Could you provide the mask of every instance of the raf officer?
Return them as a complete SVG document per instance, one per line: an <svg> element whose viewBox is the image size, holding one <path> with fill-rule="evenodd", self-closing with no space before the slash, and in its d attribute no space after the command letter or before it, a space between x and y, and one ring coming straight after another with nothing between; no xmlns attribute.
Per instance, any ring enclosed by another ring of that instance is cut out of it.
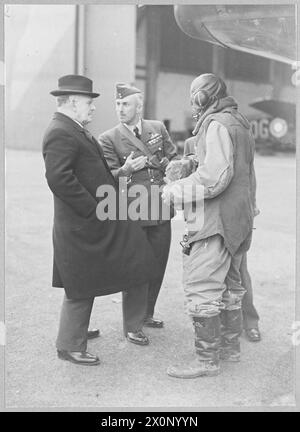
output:
<svg viewBox="0 0 300 432"><path fill-rule="evenodd" d="M147 189L149 199L147 217L138 222L146 234L160 265L155 280L148 285L148 294L144 305L140 300L139 304L140 310L145 309L144 326L156 328L163 328L163 321L154 318L154 312L155 306L161 286L168 258L171 236L170 218L163 217L162 202L161 197L155 202L151 198L151 185L162 186L164 182L165 169L171 159L176 157L176 150L163 123L159 121L142 119L143 99L141 91L130 84L120 83L116 85L116 111L120 124L100 135L99 140L108 164L114 177L117 181L125 177L129 186L142 185ZM127 333L127 329L123 328L128 340L133 343L148 344L148 338L141 332L135 335Z"/></svg>

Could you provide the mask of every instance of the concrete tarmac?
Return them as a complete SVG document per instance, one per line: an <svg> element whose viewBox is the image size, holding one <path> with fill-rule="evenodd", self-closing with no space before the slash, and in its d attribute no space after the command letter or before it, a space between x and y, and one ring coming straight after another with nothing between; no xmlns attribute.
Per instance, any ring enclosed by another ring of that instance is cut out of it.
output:
<svg viewBox="0 0 300 432"><path fill-rule="evenodd" d="M193 328L183 309L181 250L179 243L183 230L183 221L173 219L170 257L158 302L156 315L165 321L165 329L145 329L152 342L147 347L130 344L124 338L122 332L121 293L96 299L90 325L101 329L101 337L89 342L89 351L100 356L102 363L92 368L76 365L57 359L55 342L63 290L51 288L52 256L52 198L44 177L44 167L41 154L36 152L8 150L6 159L6 323L7 328L6 353L6 380L5 384L6 408L29 409L47 409L132 410L194 410L253 409L267 410L276 407L294 409L295 400L294 349L292 342L292 326L295 316L295 158L287 155L256 156L257 200L261 213L256 219L252 246L248 256L248 263L253 282L255 303L260 315L261 343L252 343L241 337L242 359L240 363L222 363L222 373L216 377L182 380L168 377L165 370L171 363L190 360L194 355Z"/></svg>

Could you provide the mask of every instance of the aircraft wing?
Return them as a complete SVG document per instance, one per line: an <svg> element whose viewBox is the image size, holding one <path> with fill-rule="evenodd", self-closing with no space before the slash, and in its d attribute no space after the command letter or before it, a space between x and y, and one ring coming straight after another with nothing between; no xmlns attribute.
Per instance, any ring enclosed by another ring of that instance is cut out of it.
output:
<svg viewBox="0 0 300 432"><path fill-rule="evenodd" d="M252 107L268 114L275 118L280 118L285 120L291 122L295 123L296 115L296 105L293 103L270 98L268 99L260 99L256 101L249 104Z"/></svg>
<svg viewBox="0 0 300 432"><path fill-rule="evenodd" d="M247 5L229 5L178 5L174 6L174 14L178 25L188 36L222 46L235 49L290 64L296 61L296 13L295 5L291 4Z"/></svg>

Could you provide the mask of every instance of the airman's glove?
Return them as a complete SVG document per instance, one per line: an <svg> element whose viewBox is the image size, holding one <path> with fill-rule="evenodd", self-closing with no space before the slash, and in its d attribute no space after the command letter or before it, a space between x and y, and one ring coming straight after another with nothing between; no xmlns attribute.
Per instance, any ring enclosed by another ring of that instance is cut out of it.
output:
<svg viewBox="0 0 300 432"><path fill-rule="evenodd" d="M166 169L166 175L165 179L166 183L168 183L176 181L182 178L188 177L195 169L195 164L193 160L194 159L185 158L181 158L183 159L175 160L171 160Z"/></svg>

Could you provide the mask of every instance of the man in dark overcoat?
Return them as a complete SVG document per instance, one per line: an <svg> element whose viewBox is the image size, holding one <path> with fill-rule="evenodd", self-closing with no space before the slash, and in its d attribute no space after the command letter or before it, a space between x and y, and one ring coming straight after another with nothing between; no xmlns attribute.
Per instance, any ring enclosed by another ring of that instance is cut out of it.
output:
<svg viewBox="0 0 300 432"><path fill-rule="evenodd" d="M148 290L147 307L144 325L148 327L158 328L163 327L163 321L154 318L154 311L166 268L171 240L171 228L170 219L172 215L171 211L164 213L163 204L160 195L153 199L155 195L150 192L164 184L165 169L171 159L177 158L176 149L163 123L159 121L142 119L143 101L141 91L132 85L120 82L116 86L116 111L120 124L100 135L99 140L108 164L114 177L118 181L125 178L129 190L139 186L144 186L144 196L147 196L148 203L147 207L148 211L138 222L145 232L159 263L159 269L153 282L149 283ZM129 335L128 340L134 343L142 342L147 343L147 339ZM135 300L135 304L140 307L144 307L139 298ZM128 201L130 208L130 195ZM124 292L123 296L128 295Z"/></svg>
<svg viewBox="0 0 300 432"><path fill-rule="evenodd" d="M45 134L43 142L43 154L46 170L46 178L54 198L54 213L53 244L54 248L53 287L63 287L65 291L56 346L59 358L83 365L96 365L100 362L98 357L87 352L88 328L94 297L105 295L125 290L129 293L126 299L124 319L131 332L138 332L142 326L144 310L135 312L132 297L146 296L142 289L135 289L148 283L156 261L143 231L128 221L110 220L99 220L96 211L101 200L99 190L103 186L110 185L113 192L116 188L115 181L106 162L101 148L96 140L85 127L91 120L95 108L93 99L100 95L92 90L93 83L90 79L79 75L67 75L58 80L58 89L50 93L57 98L57 110ZM113 193L109 200L115 200Z"/></svg>

